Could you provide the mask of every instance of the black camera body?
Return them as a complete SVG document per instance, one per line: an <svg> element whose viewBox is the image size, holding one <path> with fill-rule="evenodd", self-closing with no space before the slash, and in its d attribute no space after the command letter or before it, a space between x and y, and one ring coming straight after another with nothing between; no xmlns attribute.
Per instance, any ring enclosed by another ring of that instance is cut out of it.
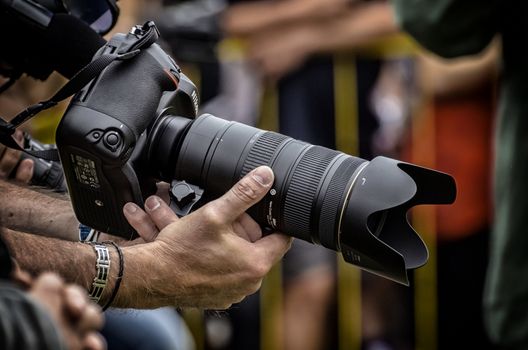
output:
<svg viewBox="0 0 528 350"><path fill-rule="evenodd" d="M122 211L124 204L131 201L143 207L144 198L156 192L156 181L162 180L171 183L171 207L180 215L186 215L194 207L220 196L242 177L260 165L271 166L275 175L275 182L266 197L247 211L264 229L278 231L342 253L345 260L364 269L407 285L407 270L421 266L427 261L428 253L424 244L408 222L407 211L417 204L445 204L454 202L456 194L455 180L447 174L381 156L369 161L291 138L287 136L207 115L197 117L198 99L194 85L186 78L171 58L155 43L157 32L152 22L140 27L136 27L127 35L117 34L99 51L98 55L115 52L131 58L113 63L77 94L64 115L57 131L56 139L74 210L80 222L100 231L131 238L137 235L127 222Z"/></svg>
<svg viewBox="0 0 528 350"><path fill-rule="evenodd" d="M155 192L155 180L149 162L146 158L149 131L160 114L169 107L190 118L195 117L198 106L197 94L194 85L186 78L173 60L157 44L153 43L132 59L116 63L106 68L101 75L77 93L68 108L57 130L56 139L74 209L79 221L101 231L130 238L135 234L122 214L123 204L134 201L143 207L143 198ZM128 34L116 34L93 58L109 52L127 53L133 51L139 37L145 34L146 28L136 27Z"/></svg>

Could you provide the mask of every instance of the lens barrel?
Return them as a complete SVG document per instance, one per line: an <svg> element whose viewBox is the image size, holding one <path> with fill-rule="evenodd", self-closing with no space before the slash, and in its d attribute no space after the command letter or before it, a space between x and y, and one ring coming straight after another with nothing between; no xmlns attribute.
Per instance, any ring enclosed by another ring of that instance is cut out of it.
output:
<svg viewBox="0 0 528 350"><path fill-rule="evenodd" d="M313 145L282 135L205 114L190 123L188 118L166 116L167 120L161 120L151 144L166 181L174 179L182 180L204 189L204 202L219 197L245 175L258 166L266 165L274 169L275 181L266 197L247 211L262 226L270 230L283 232L294 237L341 252L346 260L367 270L384 276L404 284L408 283L406 269L423 265L427 259L427 249L419 237L408 223L406 213L412 205L427 203L452 203L456 194L455 182L449 175L382 157L377 157L371 162L333 150ZM160 154L171 162L159 162Z"/></svg>
<svg viewBox="0 0 528 350"><path fill-rule="evenodd" d="M205 115L198 118L189 129L179 150L172 177L176 179L182 179L205 189L209 200L218 197L254 168L263 165L271 166L275 174L275 183L267 196L249 212L259 224L270 229L280 231L309 242L320 244L334 250L338 250L337 233L339 220L348 188L352 185L354 172L367 161L359 158L348 156L340 152L313 145L273 132L268 132L236 122L231 122L209 115ZM176 143L165 141L179 134L177 130L169 127L178 122L166 123L166 133L170 133L171 137L160 137L158 142L167 145Z"/></svg>

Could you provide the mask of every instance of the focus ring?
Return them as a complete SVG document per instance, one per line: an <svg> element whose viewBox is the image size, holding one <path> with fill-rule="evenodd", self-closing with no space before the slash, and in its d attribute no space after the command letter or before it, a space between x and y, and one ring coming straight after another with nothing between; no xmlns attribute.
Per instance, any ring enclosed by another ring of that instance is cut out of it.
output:
<svg viewBox="0 0 528 350"><path fill-rule="evenodd" d="M340 153L318 146L313 146L307 150L296 167L293 169L284 204L283 219L284 226L283 230L289 234L308 241L313 241L310 233L314 230L311 230L312 210L314 206L315 197L318 191L323 176L326 171L329 164Z"/></svg>
<svg viewBox="0 0 528 350"><path fill-rule="evenodd" d="M319 239L321 244L326 247L335 250L337 249L337 232L338 216L341 210L343 198L346 194L346 188L351 179L354 172L365 160L358 158L349 156L342 162L334 173L322 200L322 204L319 221Z"/></svg>
<svg viewBox="0 0 528 350"><path fill-rule="evenodd" d="M240 179L252 170L262 165L266 165L270 166L270 162L275 152L280 144L289 137L277 133L271 132L265 132L257 139L255 143L252 147L247 156L244 162L240 176Z"/></svg>

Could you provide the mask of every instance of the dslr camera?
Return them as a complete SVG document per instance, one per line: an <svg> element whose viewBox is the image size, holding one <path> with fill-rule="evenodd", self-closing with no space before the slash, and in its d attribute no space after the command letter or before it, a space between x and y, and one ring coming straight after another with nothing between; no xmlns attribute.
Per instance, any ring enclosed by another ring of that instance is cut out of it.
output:
<svg viewBox="0 0 528 350"><path fill-rule="evenodd" d="M62 119L56 134L56 140L74 210L80 222L97 230L129 238L136 235L122 213L123 204L131 201L143 207L145 197L156 193L156 182L163 181L171 184L171 207L180 215L185 215L198 206L222 195L243 176L260 165L270 166L275 174L275 182L265 198L249 210L249 214L266 230L278 231L342 253L345 260L366 270L408 285L407 270L421 266L427 261L428 253L424 243L409 224L407 211L417 204L445 204L454 202L456 194L455 180L446 174L389 158L379 157L369 161L291 138L287 136L219 118L208 114L198 116L198 95L195 87L174 62L155 42L158 34L153 22L144 25L134 27L130 33L115 35L94 57L110 52L135 53L133 58L113 63L75 95ZM152 38L147 45L138 49L137 42L148 35Z"/></svg>

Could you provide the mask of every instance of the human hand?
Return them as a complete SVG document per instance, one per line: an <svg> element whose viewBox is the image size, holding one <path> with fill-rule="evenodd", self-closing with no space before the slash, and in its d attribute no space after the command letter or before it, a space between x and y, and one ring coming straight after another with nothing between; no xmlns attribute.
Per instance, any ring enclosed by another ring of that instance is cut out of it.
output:
<svg viewBox="0 0 528 350"><path fill-rule="evenodd" d="M73 285L66 285L57 275L50 273L45 273L38 277L32 284L29 294L41 304L46 309L57 325L68 349L73 350L81 349L100 350L105 349L105 343L101 336L97 333L97 329L101 328L103 323L103 316L99 307L88 300L86 293L80 287Z"/></svg>
<svg viewBox="0 0 528 350"><path fill-rule="evenodd" d="M133 241L141 240L137 242L152 242L157 238L159 231L175 221L179 220L178 216L174 213L166 203L166 202L156 195L146 199L145 204L145 210L143 210L133 202L126 203L123 209L124 214L130 224L141 237Z"/></svg>
<svg viewBox="0 0 528 350"><path fill-rule="evenodd" d="M1 144L0 145L0 179L7 179L16 167L15 179L20 182L25 183L29 183L33 175L34 162L30 159L25 159L21 161L21 151L9 148ZM19 129L14 133L14 138L20 146L23 146L23 134Z"/></svg>
<svg viewBox="0 0 528 350"><path fill-rule="evenodd" d="M248 59L252 62L262 75L271 80L277 80L292 71L300 67L314 52L314 47L319 44L313 41L318 36L313 34L316 27L312 26L313 25L299 24L301 25L282 27L274 29L266 30L248 39Z"/></svg>
<svg viewBox="0 0 528 350"><path fill-rule="evenodd" d="M258 290L264 277L289 248L292 239L277 233L262 237L261 227L244 212L262 199L273 183L273 173L269 167L259 167L243 178L220 198L205 205L196 211L178 220L164 202L155 197L147 199L146 212L137 211L138 215L147 215L151 220L151 235L149 239L155 239L152 244L127 248L127 261L136 260L137 267L132 264L126 265L132 269L130 273L141 276L137 281L125 280L129 290L138 289L146 290L147 296L136 296L144 303L143 307L154 307L168 305L224 309ZM131 286L134 282L139 285Z"/></svg>
<svg viewBox="0 0 528 350"><path fill-rule="evenodd" d="M131 226L135 229L139 236L139 237L132 240L128 240L122 237L102 232L99 235L98 242L108 241L113 241L122 246L130 246L153 241L156 237L159 231L156 226L150 218L148 214L133 202L127 202L123 208L123 214ZM165 182L157 182L157 191L156 196L151 196L145 202L146 210L149 211L149 203L151 207L158 204L152 200L163 202L164 206L164 210L158 212L163 212L163 217L170 217L170 221L163 221L168 223L159 229L161 229L169 223L178 219L177 215L164 203L169 203L170 200L169 195L170 185Z"/></svg>

